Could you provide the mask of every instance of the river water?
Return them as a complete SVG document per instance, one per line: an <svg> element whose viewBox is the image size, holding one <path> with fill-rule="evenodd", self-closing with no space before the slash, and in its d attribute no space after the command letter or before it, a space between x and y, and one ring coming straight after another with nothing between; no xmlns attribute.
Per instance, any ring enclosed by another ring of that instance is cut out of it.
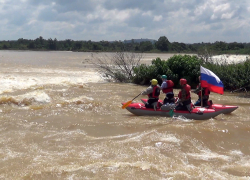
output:
<svg viewBox="0 0 250 180"><path fill-rule="evenodd" d="M213 119L202 121L189 120L179 117L170 118L162 117L151 117L135 116L121 108L121 102L129 101L147 87L131 84L124 84L107 82L101 78L95 69L90 67L87 61L91 59L91 53L81 52L44 52L22 51L0 51L0 135L0 179L73 179L150 179L154 180L165 179L245 179L250 179L250 99L242 97L238 94L227 92L223 95L212 93L209 98L215 103L233 105L238 105L239 109L228 115L220 115ZM157 57L168 59L173 54L144 54L143 62L148 62ZM134 102L138 102L146 96L137 98ZM192 101L196 100L196 95L192 93ZM174 89L177 95L178 89Z"/></svg>

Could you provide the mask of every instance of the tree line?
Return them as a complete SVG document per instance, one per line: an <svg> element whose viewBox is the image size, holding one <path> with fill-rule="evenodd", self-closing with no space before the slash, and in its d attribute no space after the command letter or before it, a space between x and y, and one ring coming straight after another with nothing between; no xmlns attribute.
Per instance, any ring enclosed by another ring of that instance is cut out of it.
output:
<svg viewBox="0 0 250 180"><path fill-rule="evenodd" d="M202 54L206 53L213 54L250 54L250 43L242 43L234 42L228 43L221 41L217 41L213 43L205 43L205 42L189 44L177 42L170 42L166 36L162 36L156 41L146 41L148 40L138 42L134 40L126 41L103 41L95 42L90 40L88 41L76 41L69 39L64 40L50 39L45 39L41 36L33 40L20 38L17 40L0 41L0 50L35 50L70 51L93 52L117 52L121 51L136 52L151 52L158 53L162 52L175 53L191 53Z"/></svg>

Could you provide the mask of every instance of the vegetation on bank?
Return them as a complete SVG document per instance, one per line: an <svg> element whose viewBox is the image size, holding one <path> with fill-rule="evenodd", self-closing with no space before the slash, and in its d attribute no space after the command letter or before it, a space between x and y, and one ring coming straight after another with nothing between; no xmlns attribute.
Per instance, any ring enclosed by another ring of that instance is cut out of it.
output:
<svg viewBox="0 0 250 180"><path fill-rule="evenodd" d="M105 58L100 58L95 60L96 64L95 64L102 74L102 75L110 80L114 80L120 82L129 82L142 85L149 85L152 78L157 79L160 85L162 83L161 76L164 74L175 83L175 88L180 88L179 79L183 78L187 79L188 83L192 88L196 88L197 84L199 83L198 78L200 74L200 65L210 70L216 74L220 78L224 85L224 91L234 91L240 89L246 90L250 90L250 60L247 60L241 63L227 64L225 60L219 63L214 63L206 59L201 58L195 55L175 55L165 61L159 58L153 59L150 65L143 64L139 63L142 56L137 54L135 57L134 53L128 53L120 52L115 54L112 58L106 58L110 61L108 63Z"/></svg>
<svg viewBox="0 0 250 180"><path fill-rule="evenodd" d="M228 43L220 41L217 41L213 43L199 43L187 44L179 42L170 42L166 36L161 36L158 40L140 39L136 39L120 41L103 41L95 42L90 40L88 41L76 41L69 39L64 40L50 39L45 39L41 36L33 40L21 38L17 40L0 41L0 50L35 50L66 51L99 52L117 52L121 51L132 52L150 52L161 53L159 52L168 53L192 53L199 54L210 53L210 55L221 54L250 54L250 43L240 43L234 42Z"/></svg>
<svg viewBox="0 0 250 180"><path fill-rule="evenodd" d="M176 55L166 60L162 60L159 58L152 60L152 64L148 66L144 64L134 68L134 74L133 82L137 84L149 84L151 78L158 78L159 83L161 83L161 75L166 74L169 79L173 80L176 88L180 88L179 83L179 78L185 78L191 86L192 88L196 88L197 84L199 83L198 78L200 74L200 65L210 70L216 74L224 84L224 90L228 91L232 91L240 89L250 90L250 60L247 60L241 63L227 64L226 62L222 63L205 62L204 60L196 56L184 55Z"/></svg>
<svg viewBox="0 0 250 180"><path fill-rule="evenodd" d="M195 86L197 85L198 78L200 71L200 65L201 65L203 61L199 58L197 56L183 55L175 55L167 60L163 60L159 58L152 60L152 64L151 65L147 65L143 64L134 68L134 76L132 82L138 84L144 84L142 85L149 84L149 83L151 79L156 78L159 82L161 85L161 75L166 74L169 80L170 79L174 82L175 86L179 88L179 81L181 78L185 78L193 88Z"/></svg>

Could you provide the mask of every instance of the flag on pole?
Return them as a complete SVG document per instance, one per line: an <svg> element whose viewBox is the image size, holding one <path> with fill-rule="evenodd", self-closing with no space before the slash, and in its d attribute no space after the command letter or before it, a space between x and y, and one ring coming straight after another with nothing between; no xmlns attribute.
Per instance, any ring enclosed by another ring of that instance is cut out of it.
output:
<svg viewBox="0 0 250 180"><path fill-rule="evenodd" d="M201 66L200 67L201 78L200 79L201 87L205 87L209 88L210 91L220 94L223 94L224 92L224 86L221 80L211 71Z"/></svg>

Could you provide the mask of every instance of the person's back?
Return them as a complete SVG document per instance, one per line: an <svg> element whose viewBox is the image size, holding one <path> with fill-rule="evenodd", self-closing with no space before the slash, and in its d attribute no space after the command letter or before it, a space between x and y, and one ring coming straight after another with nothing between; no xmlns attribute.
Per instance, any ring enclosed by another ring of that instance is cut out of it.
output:
<svg viewBox="0 0 250 180"><path fill-rule="evenodd" d="M167 80L167 76L166 75L162 75L162 81L163 81L161 85L162 92L166 94L166 96L163 101L163 104L169 103L170 104L175 103L174 95L173 90L174 83L170 80Z"/></svg>
<svg viewBox="0 0 250 180"><path fill-rule="evenodd" d="M160 89L161 91L159 84L158 86L158 81L156 79L152 79L151 81L151 85L144 91L140 94L144 95L148 95L148 100L145 105L145 107L150 108L155 108L154 105L154 104L158 102L160 93Z"/></svg>
<svg viewBox="0 0 250 180"><path fill-rule="evenodd" d="M191 97L190 93L191 87L187 84L187 80L185 79L180 79L181 90L179 91L178 98L179 98L178 103L179 103L176 107L175 109L178 110L188 110L190 112L192 110L191 105Z"/></svg>

